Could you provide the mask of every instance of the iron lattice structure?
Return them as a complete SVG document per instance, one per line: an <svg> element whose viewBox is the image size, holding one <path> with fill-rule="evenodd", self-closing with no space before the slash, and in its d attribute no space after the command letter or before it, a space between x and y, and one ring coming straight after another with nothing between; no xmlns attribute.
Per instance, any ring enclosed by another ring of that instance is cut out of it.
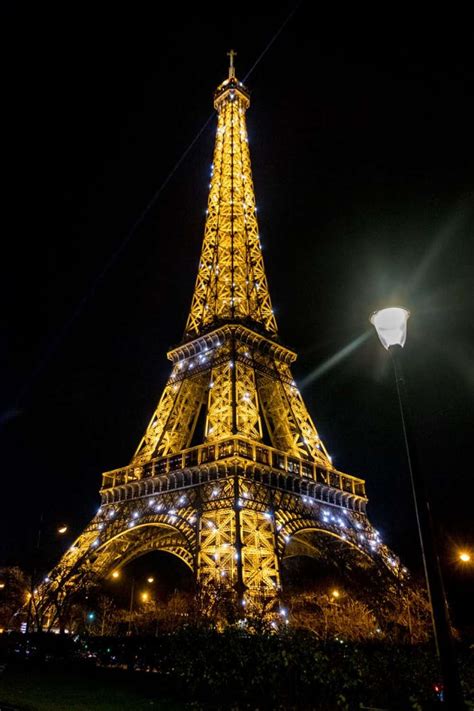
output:
<svg viewBox="0 0 474 711"><path fill-rule="evenodd" d="M398 572L400 564L367 519L364 480L339 472L333 465L290 372L297 354L280 344L263 262L257 220L245 115L250 103L248 89L236 79L231 54L229 77L216 89L214 102L218 121L203 245L192 303L182 343L167 354L173 366L160 400L130 465L103 475L100 510L48 578L50 588L73 584L79 574L89 568L104 577L149 551L165 550L179 557L193 572L198 583L211 581L230 584L241 598L259 593L269 597L279 591L282 559L311 549L308 535L331 537L337 549L348 551L379 567Z"/></svg>

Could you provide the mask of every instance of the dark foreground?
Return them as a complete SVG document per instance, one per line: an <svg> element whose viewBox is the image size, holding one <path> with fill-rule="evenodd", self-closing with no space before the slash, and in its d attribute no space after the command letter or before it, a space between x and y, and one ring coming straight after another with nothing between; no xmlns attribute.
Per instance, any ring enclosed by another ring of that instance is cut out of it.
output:
<svg viewBox="0 0 474 711"><path fill-rule="evenodd" d="M160 711L179 709L292 709L327 711L334 709L433 709L441 708L434 687L439 679L431 648L374 644L355 645L335 641L324 645L303 632L293 631L277 635L249 635L235 629L221 633L199 630L185 630L152 638L63 638L54 635L26 636L1 635L0 644L0 710L6 703L15 708L36 711L98 711L156 709ZM463 684L468 708L474 708L474 648L465 646L458 649Z"/></svg>

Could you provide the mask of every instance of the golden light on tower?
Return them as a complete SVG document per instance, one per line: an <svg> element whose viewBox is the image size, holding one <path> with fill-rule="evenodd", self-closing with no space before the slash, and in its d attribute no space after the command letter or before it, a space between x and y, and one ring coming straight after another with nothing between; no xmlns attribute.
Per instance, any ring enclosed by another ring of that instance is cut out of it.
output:
<svg viewBox="0 0 474 711"><path fill-rule="evenodd" d="M75 572L91 568L100 575L119 578L118 569L147 552L161 550L175 555L189 568L198 584L217 583L232 587L240 604L267 597L275 601L281 587L280 566L292 546L302 545L297 536L304 531L337 539L347 551L366 556L391 574L400 568L396 556L381 542L366 516L365 480L338 471L332 463L291 372L297 354L281 344L265 272L253 184L246 120L250 92L236 77L232 49L228 76L218 87L214 96L217 124L203 243L188 317L182 342L168 353L172 370L144 435L129 465L103 474L100 509L50 577L66 576L72 587Z"/></svg>

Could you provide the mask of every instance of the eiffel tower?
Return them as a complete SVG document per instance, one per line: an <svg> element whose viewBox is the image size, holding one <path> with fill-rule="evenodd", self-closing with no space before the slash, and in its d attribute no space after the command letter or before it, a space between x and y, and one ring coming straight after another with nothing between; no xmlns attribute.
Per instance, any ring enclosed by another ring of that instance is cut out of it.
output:
<svg viewBox="0 0 474 711"><path fill-rule="evenodd" d="M400 572L400 561L382 541L366 516L365 481L335 469L290 371L297 355L280 343L261 252L245 115L250 104L249 91L235 76L234 54L231 50L228 77L218 86L214 96L217 126L204 238L192 302L182 343L167 354L172 366L170 376L144 435L129 465L102 474L101 508L46 580L50 590L72 586L86 568L104 578L149 551L166 551L180 558L193 572L197 584L216 583L231 586L242 603L259 595L276 596L281 588L281 568L283 559L303 553L307 555L329 541L340 551L395 574Z"/></svg>

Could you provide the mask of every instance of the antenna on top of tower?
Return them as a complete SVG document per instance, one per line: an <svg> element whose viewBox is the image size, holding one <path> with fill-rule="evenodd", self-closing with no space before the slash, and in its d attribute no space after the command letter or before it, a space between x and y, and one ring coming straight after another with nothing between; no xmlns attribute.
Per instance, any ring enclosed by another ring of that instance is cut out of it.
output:
<svg viewBox="0 0 474 711"><path fill-rule="evenodd" d="M234 57L237 56L237 52L235 52L232 48L227 54L230 58L229 75L229 79L231 78L235 78L235 76Z"/></svg>

